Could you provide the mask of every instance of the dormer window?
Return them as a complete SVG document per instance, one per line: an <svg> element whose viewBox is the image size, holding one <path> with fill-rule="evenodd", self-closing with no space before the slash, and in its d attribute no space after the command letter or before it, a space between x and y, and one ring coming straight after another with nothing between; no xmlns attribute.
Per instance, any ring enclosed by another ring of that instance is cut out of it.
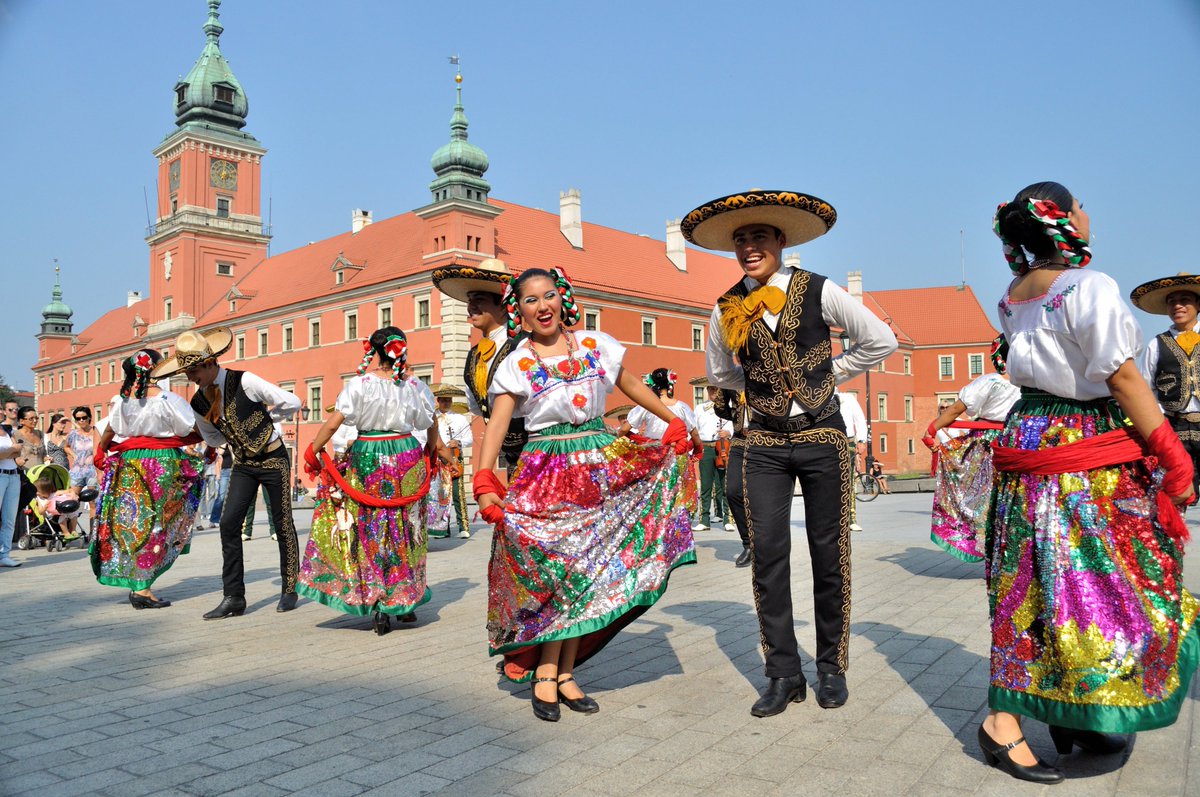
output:
<svg viewBox="0 0 1200 797"><path fill-rule="evenodd" d="M335 273L335 284L340 285L344 284L344 270L339 269Z"/></svg>
<svg viewBox="0 0 1200 797"><path fill-rule="evenodd" d="M215 94L215 98L217 102L232 104L234 100L234 91L231 87L222 85L214 85Z"/></svg>
<svg viewBox="0 0 1200 797"><path fill-rule="evenodd" d="M181 105L185 102L188 85L186 84L179 84L176 88L176 97L177 105Z"/></svg>

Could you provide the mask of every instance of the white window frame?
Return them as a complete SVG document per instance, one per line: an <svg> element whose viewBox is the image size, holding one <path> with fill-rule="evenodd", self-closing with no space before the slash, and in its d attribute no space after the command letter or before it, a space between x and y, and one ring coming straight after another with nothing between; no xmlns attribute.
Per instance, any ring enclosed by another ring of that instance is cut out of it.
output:
<svg viewBox="0 0 1200 797"><path fill-rule="evenodd" d="M215 214L219 218L232 218L232 212L233 198L229 196L219 195L216 198ZM226 205L224 214L222 214L222 205L223 201Z"/></svg>
<svg viewBox="0 0 1200 797"><path fill-rule="evenodd" d="M600 331L600 314L599 310L584 310L584 331Z"/></svg>
<svg viewBox="0 0 1200 797"><path fill-rule="evenodd" d="M983 375L986 366L983 353L968 353L968 371L970 378L974 378ZM973 366L977 360L979 364L978 370Z"/></svg>
<svg viewBox="0 0 1200 797"><path fill-rule="evenodd" d="M639 341L642 345L657 346L657 332L656 317L646 316L642 316L639 328ZM650 342L646 343L646 324L650 323Z"/></svg>
<svg viewBox="0 0 1200 797"><path fill-rule="evenodd" d="M394 315L392 302L377 303L377 314L378 328L382 328L391 325L394 321ZM387 315L386 322L384 317L385 311Z"/></svg>
<svg viewBox="0 0 1200 797"><path fill-rule="evenodd" d="M344 269L338 269L335 273L335 285L344 285Z"/></svg>
<svg viewBox="0 0 1200 797"><path fill-rule="evenodd" d="M954 355L938 355L938 365L939 381L952 381L954 378ZM946 376L944 365L948 362L949 366L949 374Z"/></svg>
<svg viewBox="0 0 1200 797"><path fill-rule="evenodd" d="M321 318L309 318L309 348L315 348L321 346ZM314 330L316 341L314 344Z"/></svg>
<svg viewBox="0 0 1200 797"><path fill-rule="evenodd" d="M879 435L879 453L884 454L888 453L887 442L888 440L886 432Z"/></svg>
<svg viewBox="0 0 1200 797"><path fill-rule="evenodd" d="M245 359L245 333L240 333L235 336L235 360L241 360Z"/></svg>
<svg viewBox="0 0 1200 797"><path fill-rule="evenodd" d="M281 352L290 352L295 350L295 342L294 327L292 323L281 324Z"/></svg>
<svg viewBox="0 0 1200 797"><path fill-rule="evenodd" d="M888 394L885 392L880 392L876 394L877 412L877 416L876 420L882 422L887 422L888 418Z"/></svg>
<svg viewBox="0 0 1200 797"><path fill-rule="evenodd" d="M412 375L427 385L432 384L433 378L433 364L412 365L409 369Z"/></svg>
<svg viewBox="0 0 1200 797"><path fill-rule="evenodd" d="M109 366L109 383L117 381L115 377L116 370L116 366L115 361L110 361Z"/></svg>
<svg viewBox="0 0 1200 797"><path fill-rule="evenodd" d="M432 302L430 293L427 293L414 296L414 308L413 325L414 329L426 329L432 327ZM426 317L423 324L421 318L423 305Z"/></svg>
<svg viewBox="0 0 1200 797"><path fill-rule="evenodd" d="M904 398L904 418L905 422L912 422L914 418L914 397L910 395L906 395Z"/></svg>
<svg viewBox="0 0 1200 797"><path fill-rule="evenodd" d="M693 386L693 408L698 407L702 402L706 400L706 389L701 386Z"/></svg>
<svg viewBox="0 0 1200 797"><path fill-rule="evenodd" d="M907 454L911 455L915 454L915 442L912 438L908 438L907 443Z"/></svg>
<svg viewBox="0 0 1200 797"><path fill-rule="evenodd" d="M321 422L323 419L323 380L319 379L306 381L306 399L309 409L310 414L307 422ZM313 393L314 389L317 391L315 398Z"/></svg>
<svg viewBox="0 0 1200 797"><path fill-rule="evenodd" d="M912 358L910 354L904 354L903 357L903 374L906 376L910 376L912 373Z"/></svg>
<svg viewBox="0 0 1200 797"><path fill-rule="evenodd" d="M344 311L343 322L344 341L358 340L358 310L348 310ZM350 323L352 319L354 323L354 327L353 334L351 334Z"/></svg>
<svg viewBox="0 0 1200 797"><path fill-rule="evenodd" d="M261 327L258 331L258 342L259 346L258 351L258 356L266 356L269 352L269 330Z"/></svg>
<svg viewBox="0 0 1200 797"><path fill-rule="evenodd" d="M173 314L173 297L165 297L163 301L163 305L164 321L168 321L172 320Z"/></svg>
<svg viewBox="0 0 1200 797"><path fill-rule="evenodd" d="M702 324L691 324L691 341L692 351L704 351L706 342L705 340L704 327Z"/></svg>
<svg viewBox="0 0 1200 797"><path fill-rule="evenodd" d="M229 262L217 261L215 265L217 276L228 277L234 277L234 264ZM228 272L223 272L221 268L226 268Z"/></svg>

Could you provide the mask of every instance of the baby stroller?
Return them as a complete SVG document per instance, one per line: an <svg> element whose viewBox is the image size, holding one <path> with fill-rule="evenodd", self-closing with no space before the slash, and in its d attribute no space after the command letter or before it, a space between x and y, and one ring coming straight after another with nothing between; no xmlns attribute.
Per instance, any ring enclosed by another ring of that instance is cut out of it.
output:
<svg viewBox="0 0 1200 797"><path fill-rule="evenodd" d="M48 551L65 550L70 542L78 540L80 548L86 547L87 541L81 533L65 531L66 520L79 518L84 504L94 500L99 492L93 487L84 487L77 496L69 487L69 474L65 468L54 464L46 464L30 468L27 475L34 485L44 478L52 482L55 492L47 498L36 496L30 501L25 510L27 532L18 543L18 547L25 550L45 545Z"/></svg>

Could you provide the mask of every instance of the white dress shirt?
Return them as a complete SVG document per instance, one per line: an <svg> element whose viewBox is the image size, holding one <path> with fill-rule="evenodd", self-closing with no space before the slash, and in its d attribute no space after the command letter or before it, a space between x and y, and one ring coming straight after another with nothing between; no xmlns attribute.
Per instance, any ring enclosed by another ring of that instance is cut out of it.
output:
<svg viewBox="0 0 1200 797"><path fill-rule="evenodd" d="M733 431L733 425L731 421L718 417L715 413L714 403L706 400L699 403L694 411L696 422L696 427L702 442L711 443L717 440L720 432L724 431L732 435Z"/></svg>
<svg viewBox="0 0 1200 797"><path fill-rule="evenodd" d="M502 325L491 332L488 337L495 343L497 350L493 358L487 365L490 372L495 361L494 358L499 355L499 349L504 345L507 340L507 328ZM482 416L482 409L474 397L473 390L469 389L471 386L467 384L467 402L469 410L472 415Z"/></svg>
<svg viewBox="0 0 1200 797"><path fill-rule="evenodd" d="M868 433L865 415L855 395L848 393L837 392L840 405L840 412L846 428L847 438L861 444L866 442Z"/></svg>
<svg viewBox="0 0 1200 797"><path fill-rule="evenodd" d="M1160 352L1158 339L1154 338L1147 343L1139 361L1139 368L1144 378L1157 398L1158 394L1155 381ZM1187 412L1200 412L1200 399L1194 393L1182 411ZM1177 338L1182 332L1173 326L1167 330L1173 338ZM1190 330L1200 334L1200 318Z"/></svg>
<svg viewBox="0 0 1200 797"><path fill-rule="evenodd" d="M835 381L839 384L881 362L898 347L897 339L888 326L831 280L825 279L821 296L822 318L827 325L845 330L855 343L849 350L831 359ZM740 391L745 389L744 371L725 341L721 326L721 313L719 303L712 311L706 352L708 378L716 386ZM787 293L794 268L784 265L765 283ZM779 316L767 311L762 318L770 330L775 331ZM761 286L756 280L746 276L742 283L751 291ZM793 400L789 415L799 415L804 410Z"/></svg>
<svg viewBox="0 0 1200 797"><path fill-rule="evenodd" d="M300 409L301 403L299 398L292 393L284 390L250 372L242 372L241 389L250 399L261 402L267 407L270 418L276 426L276 430L268 442L268 446L281 439L277 424L290 418ZM205 442L214 447L228 445L227 441L221 432L204 417L196 414L196 425ZM228 370L220 368L213 384L218 388L223 406L226 398L225 385Z"/></svg>
<svg viewBox="0 0 1200 797"><path fill-rule="evenodd" d="M436 414L439 435L443 444L449 446L453 443L457 443L463 449L471 448L473 443L473 435L471 427L471 421L468 416L455 412L444 413L439 410Z"/></svg>

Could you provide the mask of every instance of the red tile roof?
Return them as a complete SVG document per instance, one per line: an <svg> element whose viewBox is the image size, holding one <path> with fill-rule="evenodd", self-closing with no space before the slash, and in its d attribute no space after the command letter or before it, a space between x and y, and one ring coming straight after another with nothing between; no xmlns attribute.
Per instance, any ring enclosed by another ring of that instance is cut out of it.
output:
<svg viewBox="0 0 1200 797"><path fill-rule="evenodd" d="M993 326L970 287L940 287L874 291L868 293L878 304L876 314L885 319L890 319L898 338L903 334L911 338L915 345L955 344L991 341L999 333Z"/></svg>

